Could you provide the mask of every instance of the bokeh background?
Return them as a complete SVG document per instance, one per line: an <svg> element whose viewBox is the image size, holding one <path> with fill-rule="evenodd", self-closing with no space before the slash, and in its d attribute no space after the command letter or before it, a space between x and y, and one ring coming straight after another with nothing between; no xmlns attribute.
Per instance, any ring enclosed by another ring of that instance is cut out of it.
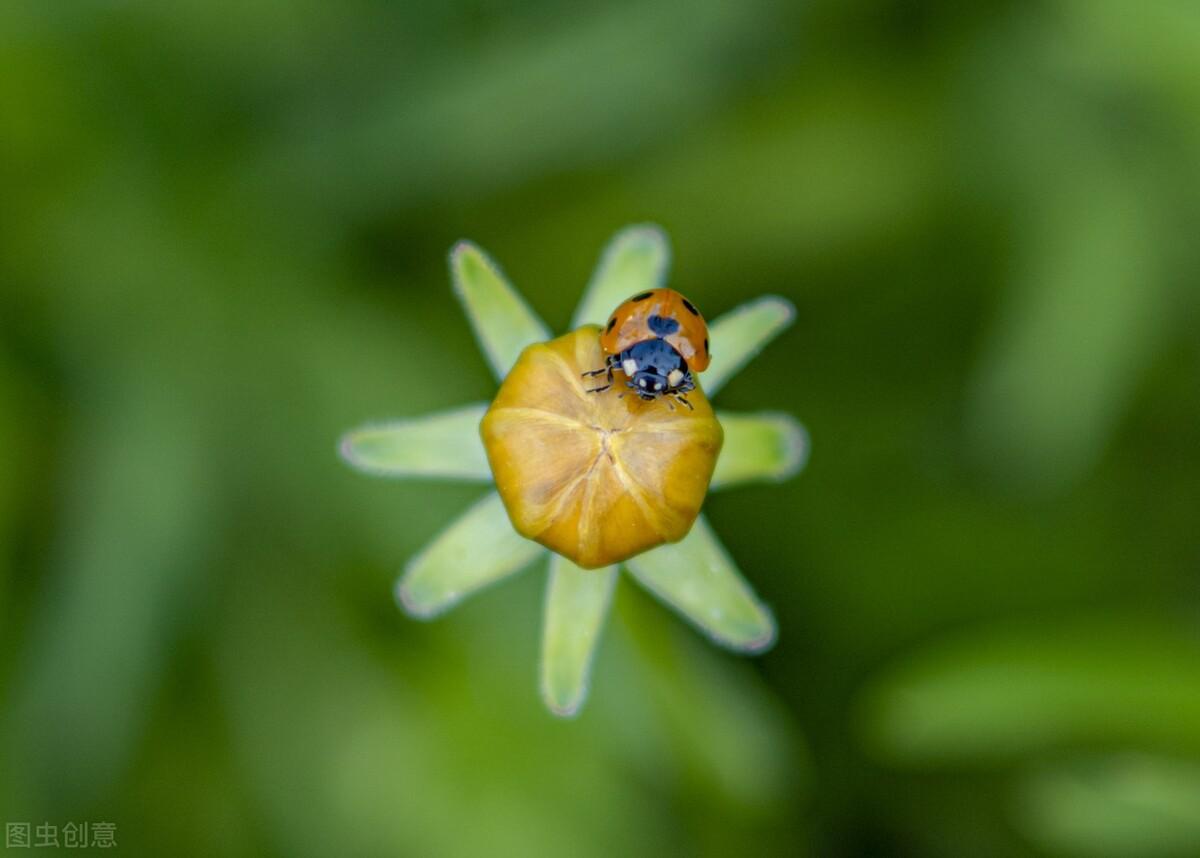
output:
<svg viewBox="0 0 1200 858"><path fill-rule="evenodd" d="M1200 7L1193 2L863 0L526 3L238 0L7 2L0 9L0 812L6 822L114 821L123 854L191 856L468 855L1200 856L1200 313ZM448 287L444 253L461 236L487 247L553 328L563 328L604 241L624 223L661 222L676 248L672 281L713 317L762 292L788 296L799 321L721 395L726 408L790 410L809 426L814 454L800 479L712 497L709 516L781 623L778 646L753 661L719 652L637 588L621 584L582 717L558 722L539 703L535 678L544 569L536 566L429 624L403 617L389 595L400 565L483 489L372 480L345 469L334 455L337 434L368 419L410 415L486 398L494 387Z"/></svg>

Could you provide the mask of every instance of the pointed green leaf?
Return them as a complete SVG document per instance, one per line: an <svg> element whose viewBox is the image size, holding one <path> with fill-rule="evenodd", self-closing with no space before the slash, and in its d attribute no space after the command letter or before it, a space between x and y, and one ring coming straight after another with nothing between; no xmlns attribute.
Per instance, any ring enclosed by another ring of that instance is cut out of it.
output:
<svg viewBox="0 0 1200 858"><path fill-rule="evenodd" d="M762 808L778 801L780 796L797 796L806 790L811 775L807 747L796 726L760 674L744 661L726 658L689 630L662 621L651 598L627 591L618 597L611 627L611 644L624 667L618 678L597 697L595 706L635 722L643 705L650 708L649 718L638 729L643 736L659 733L679 749L699 787L737 808ZM625 699L610 699L624 693Z"/></svg>
<svg viewBox="0 0 1200 858"><path fill-rule="evenodd" d="M459 409L412 418L367 425L347 432L340 441L340 453L347 463L359 470L376 475L392 477L434 477L489 481L492 477L479 432L479 424L487 408L485 403L477 403Z"/></svg>
<svg viewBox="0 0 1200 858"><path fill-rule="evenodd" d="M615 565L595 570L584 570L559 555L552 554L545 601L541 667L541 690L544 701L554 714L567 717L577 714L586 698L592 660L610 604L617 571Z"/></svg>
<svg viewBox="0 0 1200 858"><path fill-rule="evenodd" d="M498 379L503 379L524 348L531 344L551 339L551 332L513 288L499 268L479 247L468 241L459 241L450 252L450 268L455 291L462 303L482 348Z"/></svg>
<svg viewBox="0 0 1200 858"><path fill-rule="evenodd" d="M704 391L710 398L736 373L795 319L795 308L789 301L777 296L766 296L743 305L716 319L710 326L710 338L712 349L712 363L702 376Z"/></svg>
<svg viewBox="0 0 1200 858"><path fill-rule="evenodd" d="M702 514L688 535L678 543L665 545L631 559L626 564L633 578L680 613L718 643L731 649L746 652L762 652L774 643L776 630L775 621L769 609L759 601L748 583L742 576Z"/></svg>
<svg viewBox="0 0 1200 858"><path fill-rule="evenodd" d="M1015 823L1047 854L1121 858L1134 855L1144 858L1159 856L1194 856L1200 853L1200 769L1195 763L1151 755L1125 753L1042 769L1025 779L1019 794Z"/></svg>
<svg viewBox="0 0 1200 858"><path fill-rule="evenodd" d="M583 299L578 307L572 322L573 329L585 324L603 324L607 318L622 301L639 292L658 287L664 282L670 262L670 247L666 235L657 225L644 224L626 227L615 234L606 247L594 271Z"/></svg>
<svg viewBox="0 0 1200 858"><path fill-rule="evenodd" d="M968 413L973 444L981 462L999 480L1038 492L1060 491L1095 465L1122 420L1146 369L1167 337L1164 332L1174 321L1157 215L1140 182L1132 181L1112 160L1094 164L1082 154L1057 184L1037 186L1036 220L1014 266L1017 282L1005 291L1005 306L978 368Z"/></svg>
<svg viewBox="0 0 1200 858"><path fill-rule="evenodd" d="M514 531L498 494L491 492L455 521L418 555L409 562L403 575L397 583L396 598L407 612L419 618L430 618L444 611L474 592L524 568L545 551L541 546L522 537Z"/></svg>
<svg viewBox="0 0 1200 858"><path fill-rule="evenodd" d="M809 451L809 439L804 427L791 415L780 413L741 414L719 411L717 416L724 432L724 441L710 485L711 490L741 483L759 481L781 481L797 474L806 464Z"/></svg>
<svg viewBox="0 0 1200 858"><path fill-rule="evenodd" d="M931 643L878 676L863 696L862 713L865 737L880 756L902 762L933 765L969 761L987 763L1067 745L1151 745L1200 751L1200 638L1169 619L1130 614L985 628Z"/></svg>
<svg viewBox="0 0 1200 858"><path fill-rule="evenodd" d="M101 408L82 408L74 431L64 438L67 457L62 465L70 475L48 565L56 585L46 590L30 615L28 639L15 683L6 690L7 737L4 781L26 784L35 796L53 793L78 806L90 806L108 794L114 780L132 764L181 622L191 595L202 587L216 551L207 535L220 519L219 493L211 475L211 453L194 428L215 416L163 361L140 361L136 372L112 374L101 364L96 368L109 396Z"/></svg>

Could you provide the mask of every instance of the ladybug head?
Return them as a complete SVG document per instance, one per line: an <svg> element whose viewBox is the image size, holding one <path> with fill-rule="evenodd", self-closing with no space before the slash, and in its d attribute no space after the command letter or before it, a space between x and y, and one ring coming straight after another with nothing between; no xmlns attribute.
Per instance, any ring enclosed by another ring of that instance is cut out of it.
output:
<svg viewBox="0 0 1200 858"><path fill-rule="evenodd" d="M622 369L628 378L628 385L643 399L650 400L678 389L684 384L688 376L686 363L676 350L662 339L652 339L634 345L620 355Z"/></svg>
<svg viewBox="0 0 1200 858"><path fill-rule="evenodd" d="M634 372L630 383L641 399L650 400L663 393L667 390L667 379L661 375L648 370Z"/></svg>

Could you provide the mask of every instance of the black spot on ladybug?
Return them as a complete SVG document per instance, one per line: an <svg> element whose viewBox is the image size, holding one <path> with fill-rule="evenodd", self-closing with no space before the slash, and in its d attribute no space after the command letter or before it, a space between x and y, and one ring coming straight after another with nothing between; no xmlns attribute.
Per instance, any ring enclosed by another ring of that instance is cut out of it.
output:
<svg viewBox="0 0 1200 858"><path fill-rule="evenodd" d="M653 333L660 337L665 337L678 331L680 326L677 320L669 317L665 317L655 314L651 314L647 320L647 325Z"/></svg>
<svg viewBox="0 0 1200 858"><path fill-rule="evenodd" d="M704 340L704 349L705 353L709 353L709 339L706 337Z"/></svg>
<svg viewBox="0 0 1200 858"><path fill-rule="evenodd" d="M646 291L648 292L641 293L629 299L633 302L638 302L652 297L653 293L652 291Z"/></svg>
<svg viewBox="0 0 1200 858"><path fill-rule="evenodd" d="M609 321L606 328L606 332L611 332L615 325L617 320L615 316L609 319Z"/></svg>
<svg viewBox="0 0 1200 858"><path fill-rule="evenodd" d="M681 300L683 304L688 311L694 315L698 316L700 315L697 309L685 298Z"/></svg>

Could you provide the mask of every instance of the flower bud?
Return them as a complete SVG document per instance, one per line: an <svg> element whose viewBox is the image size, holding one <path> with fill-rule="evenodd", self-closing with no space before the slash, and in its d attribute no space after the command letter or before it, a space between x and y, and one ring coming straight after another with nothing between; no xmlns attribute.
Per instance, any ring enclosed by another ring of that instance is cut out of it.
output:
<svg viewBox="0 0 1200 858"><path fill-rule="evenodd" d="M699 388L687 394L693 409L661 397L646 402L626 387L620 374L611 388L598 394L586 390L604 384L603 376L583 378L581 374L605 366L597 327L587 326L549 342L526 348L504 381L481 424L481 434L500 496L516 531L588 569L619 562L665 542L679 541L688 533L701 508L723 439L722 430L705 395Z"/></svg>

